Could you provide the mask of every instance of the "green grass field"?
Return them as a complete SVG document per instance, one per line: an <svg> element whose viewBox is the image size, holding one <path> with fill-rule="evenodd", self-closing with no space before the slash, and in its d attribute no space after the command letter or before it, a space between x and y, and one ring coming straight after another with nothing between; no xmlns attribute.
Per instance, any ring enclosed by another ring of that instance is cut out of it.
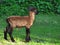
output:
<svg viewBox="0 0 60 45"><path fill-rule="evenodd" d="M5 33L3 33L5 29L6 25L5 19L9 16L7 16L5 15L0 17L0 45L60 45L60 15L56 15L52 14L48 15L50 14L44 15L46 14L39 14L38 16L37 14L33 25L31 28L31 41L27 43L25 41L24 43L25 35L25 28L15 28L13 32L13 36L16 41L15 43L11 42L9 35L8 36L9 41L8 39L8 41L4 40L3 35Z"/></svg>

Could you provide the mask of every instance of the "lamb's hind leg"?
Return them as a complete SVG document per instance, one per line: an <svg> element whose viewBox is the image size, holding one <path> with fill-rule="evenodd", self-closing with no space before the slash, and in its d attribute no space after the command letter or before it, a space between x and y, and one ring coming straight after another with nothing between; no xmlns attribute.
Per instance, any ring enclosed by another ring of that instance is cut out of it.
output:
<svg viewBox="0 0 60 45"><path fill-rule="evenodd" d="M6 29L4 32L4 39L7 40L7 36L8 28L7 26Z"/></svg>
<svg viewBox="0 0 60 45"><path fill-rule="evenodd" d="M7 30L5 30L4 33L4 39L7 40Z"/></svg>
<svg viewBox="0 0 60 45"><path fill-rule="evenodd" d="M26 28L26 42L29 42L31 40L30 37L30 29L28 28Z"/></svg>
<svg viewBox="0 0 60 45"><path fill-rule="evenodd" d="M15 41L12 35L13 28L11 27L10 27L8 32L11 40L12 42L16 42Z"/></svg>

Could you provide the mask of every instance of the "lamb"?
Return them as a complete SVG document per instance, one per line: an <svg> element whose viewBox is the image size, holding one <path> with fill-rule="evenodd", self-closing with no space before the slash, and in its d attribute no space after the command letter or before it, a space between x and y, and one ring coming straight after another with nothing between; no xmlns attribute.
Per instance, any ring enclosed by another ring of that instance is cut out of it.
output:
<svg viewBox="0 0 60 45"><path fill-rule="evenodd" d="M29 9L29 16L11 16L6 19L7 24L6 29L4 32L4 39L7 40L8 40L7 37L7 33L8 33L10 37L12 42L16 42L15 41L12 35L12 32L14 28L20 28L25 27L26 29L26 39L25 37L26 42L29 42L31 40L30 37L30 28L32 25L34 21L35 17L35 15L39 12L37 12L36 8L33 7Z"/></svg>

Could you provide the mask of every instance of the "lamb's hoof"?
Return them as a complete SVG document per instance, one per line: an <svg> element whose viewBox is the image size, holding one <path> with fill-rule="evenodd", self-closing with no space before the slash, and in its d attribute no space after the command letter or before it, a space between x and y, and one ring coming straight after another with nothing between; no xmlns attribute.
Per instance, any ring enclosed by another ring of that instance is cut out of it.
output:
<svg viewBox="0 0 60 45"><path fill-rule="evenodd" d="M26 40L26 42L29 42L29 40Z"/></svg>
<svg viewBox="0 0 60 45"><path fill-rule="evenodd" d="M10 40L13 42L15 42L15 40Z"/></svg>
<svg viewBox="0 0 60 45"><path fill-rule="evenodd" d="M5 38L3 39L7 40L9 39Z"/></svg>
<svg viewBox="0 0 60 45"><path fill-rule="evenodd" d="M28 42L32 39L26 39L26 42Z"/></svg>

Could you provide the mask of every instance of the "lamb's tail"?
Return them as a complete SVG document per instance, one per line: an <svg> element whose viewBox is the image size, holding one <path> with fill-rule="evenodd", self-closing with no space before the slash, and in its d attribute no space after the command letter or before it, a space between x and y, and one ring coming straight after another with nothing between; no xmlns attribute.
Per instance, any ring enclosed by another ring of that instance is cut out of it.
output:
<svg viewBox="0 0 60 45"><path fill-rule="evenodd" d="M6 20L7 23L9 23L8 18Z"/></svg>
<svg viewBox="0 0 60 45"><path fill-rule="evenodd" d="M9 26L10 26L9 19L8 17L6 20L6 21Z"/></svg>

